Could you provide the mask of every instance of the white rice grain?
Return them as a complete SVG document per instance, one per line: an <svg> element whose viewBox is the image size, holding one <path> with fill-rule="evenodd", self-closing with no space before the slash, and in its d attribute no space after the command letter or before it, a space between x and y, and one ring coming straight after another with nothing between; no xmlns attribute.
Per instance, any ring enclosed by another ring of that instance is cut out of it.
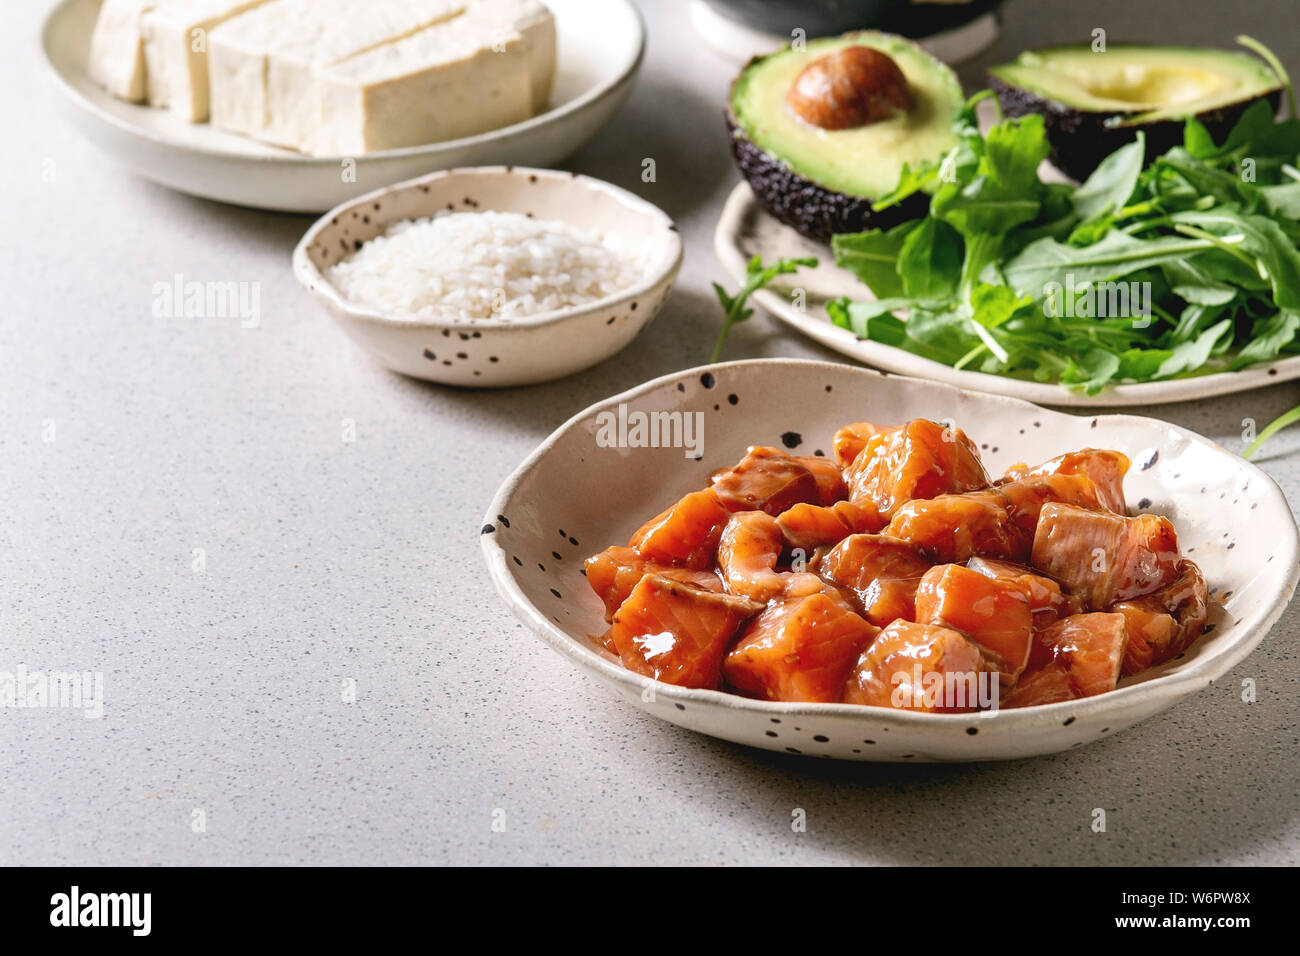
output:
<svg viewBox="0 0 1300 956"><path fill-rule="evenodd" d="M481 212L443 212L431 218L400 221L325 272L328 279L348 302L399 317L468 323L488 319L512 321L571 307L589 305L631 287L643 276L646 266L644 249L630 249L615 236L604 236L560 221L532 219L519 213Z"/></svg>

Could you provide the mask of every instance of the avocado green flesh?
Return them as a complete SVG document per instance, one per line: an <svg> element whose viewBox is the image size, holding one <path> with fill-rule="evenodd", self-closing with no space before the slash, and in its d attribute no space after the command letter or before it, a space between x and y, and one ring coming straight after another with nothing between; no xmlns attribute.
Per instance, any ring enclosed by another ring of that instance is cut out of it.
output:
<svg viewBox="0 0 1300 956"><path fill-rule="evenodd" d="M1093 52L1089 47L1065 47L1025 53L1012 63L992 69L990 73L1004 83L1078 111L1119 114L1143 114L1143 120L1150 121L1195 115L1245 100L1257 98L1280 88L1277 78L1264 62L1242 53L1212 49L1112 46L1105 52Z"/></svg>
<svg viewBox="0 0 1300 956"><path fill-rule="evenodd" d="M894 189L904 164L915 166L923 160L936 161L957 142L950 125L964 102L960 86L952 71L907 41L884 34L863 33L809 42L804 51L786 50L753 62L733 84L731 111L738 128L752 143L783 162L799 175L832 192L871 199L884 195ZM844 46L870 46L888 54L905 74L913 99L913 107L907 113L855 128L830 131L805 122L788 108L786 97L799 74L817 58Z"/></svg>

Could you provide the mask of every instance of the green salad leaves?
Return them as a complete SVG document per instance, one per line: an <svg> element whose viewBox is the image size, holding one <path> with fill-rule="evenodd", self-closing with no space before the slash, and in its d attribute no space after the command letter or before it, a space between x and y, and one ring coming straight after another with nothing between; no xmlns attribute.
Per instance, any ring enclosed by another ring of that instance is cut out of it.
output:
<svg viewBox="0 0 1300 956"><path fill-rule="evenodd" d="M1249 107L1225 141L1218 144L1196 118L1186 120L1183 143L1147 164L1143 136L1116 151L1080 186L1041 182L1037 166L1050 152L1041 116L1000 119L984 135L977 130L976 107L989 90L970 99L955 121L959 142L941 162L904 170L896 189L876 204L884 209L921 190L932 194L928 216L888 229L834 237L834 259L869 286L875 301L835 300L828 305L832 321L863 338L893 345L954 367L1078 387L1092 395L1120 381L1144 382L1237 369L1300 351L1300 120L1276 121L1270 104L1260 99Z"/></svg>

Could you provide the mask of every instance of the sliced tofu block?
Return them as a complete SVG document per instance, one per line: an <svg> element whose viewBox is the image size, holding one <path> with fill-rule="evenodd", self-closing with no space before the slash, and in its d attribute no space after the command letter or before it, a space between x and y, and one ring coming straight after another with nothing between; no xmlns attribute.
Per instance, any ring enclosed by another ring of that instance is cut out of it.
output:
<svg viewBox="0 0 1300 956"><path fill-rule="evenodd" d="M318 155L355 155L471 136L524 121L534 115L534 95L531 65L537 51L520 33L500 23L479 18L472 6L469 12L319 71L319 134L304 139L299 129L297 146Z"/></svg>
<svg viewBox="0 0 1300 956"><path fill-rule="evenodd" d="M556 72L556 35L554 15L541 0L475 0L467 12L481 19L502 24L506 28L517 32L522 36L532 92L532 111L534 115L545 111L548 107Z"/></svg>
<svg viewBox="0 0 1300 956"><path fill-rule="evenodd" d="M156 5L156 0L103 0L92 36L88 69L91 77L113 95L132 102L143 102L146 94L146 71L142 30L142 16Z"/></svg>
<svg viewBox="0 0 1300 956"><path fill-rule="evenodd" d="M231 19L212 30L209 39L209 58L212 124L272 143L296 148L310 140L321 122L315 71L463 13L464 0L371 0L360 6L353 0L278 0Z"/></svg>
<svg viewBox="0 0 1300 956"><path fill-rule="evenodd" d="M202 122L209 117L208 35L216 27L234 17L267 3L272 0L169 0L145 12L142 19L147 96L150 105L169 109L180 118L190 122Z"/></svg>

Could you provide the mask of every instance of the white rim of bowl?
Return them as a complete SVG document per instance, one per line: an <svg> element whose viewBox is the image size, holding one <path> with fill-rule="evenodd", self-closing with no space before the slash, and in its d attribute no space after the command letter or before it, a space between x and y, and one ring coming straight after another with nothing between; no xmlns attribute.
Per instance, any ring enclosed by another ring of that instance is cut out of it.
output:
<svg viewBox="0 0 1300 956"><path fill-rule="evenodd" d="M594 667L612 681L638 692L650 684L667 701L715 705L773 715L881 718L918 727L968 726L971 722L1030 725L1050 717L1090 717L1156 693L1163 701L1199 690L1237 665L1257 647L1290 603L1300 579L1300 532L1293 519L1287 539L1279 542L1277 552L1291 568L1287 584L1261 612L1234 625L1245 631L1239 639L1214 658L1196 662L1180 670L1088 698L1022 708L954 714L917 713L879 706L836 703L791 703L760 700L716 690L678 687L636 674L582 645L540 612L516 584L496 533L480 535L481 546L496 589L515 614L552 646L584 667ZM596 413L634 400L657 389L709 372L757 366L794 366L882 378L891 377L937 389L1054 416L1117 419L1159 424L1188 440L1222 454L1232 453L1192 431L1162 420L1125 414L1075 415L1044 408L1023 400L964 389L925 379L882 372L843 363L777 358L744 360L697 367L666 374L601 401L577 413L548 436L503 482L484 516L482 524L494 524L522 480L561 437ZM1291 510L1281 489L1263 470L1243 459L1239 461L1289 515Z"/></svg>
<svg viewBox="0 0 1300 956"><path fill-rule="evenodd" d="M619 3L629 13L636 32L636 53L612 77L594 86L573 100L519 123L473 136L443 142L364 154L353 158L360 164L429 156L477 145L527 132L580 111L618 93L622 86L633 79L644 61L646 44L646 29L642 13L631 0L604 0ZM337 165L344 156L313 157L286 149L280 154L267 155L241 152L199 144L182 144L162 134L127 121L100 107L64 78L49 56L49 35L55 22L72 3L85 0L64 0L53 7L43 20L38 33L39 59L62 92L80 108L123 131L165 147L243 162L264 163L292 163L306 165Z"/></svg>
<svg viewBox="0 0 1300 956"><path fill-rule="evenodd" d="M521 166L499 166L458 167L441 170L378 189L337 206L316 220L295 247L292 258L294 275L307 290L353 318L399 328L416 330L443 329L529 329L542 327L611 308L644 295L666 279L671 282L683 262L684 247L675 223L661 208L621 187L583 174ZM633 286L591 303L524 317L517 320L479 319L461 322L425 317L403 317L371 309L345 299L308 256L307 251L322 230L353 208L438 180L474 176L513 176L518 174L567 183L579 182L589 189L605 193L629 209L648 218L669 236L664 257Z"/></svg>

